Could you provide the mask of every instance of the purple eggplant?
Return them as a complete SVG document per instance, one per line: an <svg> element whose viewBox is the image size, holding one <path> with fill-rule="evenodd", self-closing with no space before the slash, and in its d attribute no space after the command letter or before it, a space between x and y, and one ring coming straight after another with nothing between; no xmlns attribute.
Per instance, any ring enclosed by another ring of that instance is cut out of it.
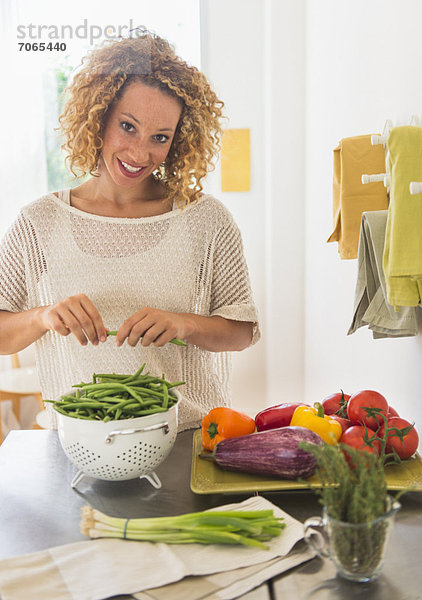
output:
<svg viewBox="0 0 422 600"><path fill-rule="evenodd" d="M316 460L310 453L298 448L300 442L305 441L319 445L323 444L322 440L317 434L306 428L295 426L287 426L281 428L264 431L238 437L226 439L217 444L212 454L200 454L200 457L215 461L222 469L238 471L287 479L308 478L316 471Z"/></svg>

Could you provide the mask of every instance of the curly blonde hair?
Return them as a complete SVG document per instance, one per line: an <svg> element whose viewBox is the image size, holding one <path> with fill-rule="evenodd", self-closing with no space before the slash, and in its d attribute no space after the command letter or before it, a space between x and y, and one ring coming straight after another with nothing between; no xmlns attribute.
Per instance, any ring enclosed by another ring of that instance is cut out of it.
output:
<svg viewBox="0 0 422 600"><path fill-rule="evenodd" d="M175 200L179 206L186 205L197 200L203 189L201 181L214 166L212 162L220 148L222 129L221 123L223 103L212 89L205 75L176 55L173 46L166 40L142 27L136 37L131 37L112 42L108 40L83 59L81 68L65 91L68 96L62 113L59 118L60 128L66 140L62 147L67 153L66 161L75 178L88 174L95 176L102 149L104 129L108 112L115 101L120 99L126 86L135 81L157 88L181 102L182 111L172 144L166 160L153 175L164 184L170 201Z"/></svg>

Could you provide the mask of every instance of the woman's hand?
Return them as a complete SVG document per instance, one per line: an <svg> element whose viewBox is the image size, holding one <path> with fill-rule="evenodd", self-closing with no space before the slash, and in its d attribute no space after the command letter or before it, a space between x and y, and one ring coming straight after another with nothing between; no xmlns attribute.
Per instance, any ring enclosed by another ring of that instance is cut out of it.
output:
<svg viewBox="0 0 422 600"><path fill-rule="evenodd" d="M121 346L126 339L129 346L135 346L141 340L142 346L148 346L152 344L158 347L162 347L176 337L183 339L188 335L188 321L185 315L148 307L145 307L135 313L124 322L118 331L116 338L116 345Z"/></svg>
<svg viewBox="0 0 422 600"><path fill-rule="evenodd" d="M116 345L121 346L126 339L129 346L135 346L141 340L141 346L148 346L152 344L159 347L163 346L176 337L188 343L212 352L237 351L248 347L251 342L253 333L253 323L230 320L219 316L205 316L188 313L176 313L148 307L145 307L135 313L124 322L118 331L116 337Z"/></svg>
<svg viewBox="0 0 422 600"><path fill-rule="evenodd" d="M95 345L102 341L106 341L106 331L101 317L97 309L90 299L84 294L77 294L50 306L43 307L40 316L42 324L46 330L53 330L61 335L66 336L72 333L83 346L87 345L88 341Z"/></svg>

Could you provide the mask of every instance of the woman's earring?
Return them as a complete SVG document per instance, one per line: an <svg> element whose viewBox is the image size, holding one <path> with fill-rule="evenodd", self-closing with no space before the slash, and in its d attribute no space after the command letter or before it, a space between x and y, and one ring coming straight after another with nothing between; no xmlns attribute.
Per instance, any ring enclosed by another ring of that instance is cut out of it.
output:
<svg viewBox="0 0 422 600"><path fill-rule="evenodd" d="M152 175L153 175L155 179L163 179L163 178L165 175L165 162L162 162L158 168L153 171Z"/></svg>

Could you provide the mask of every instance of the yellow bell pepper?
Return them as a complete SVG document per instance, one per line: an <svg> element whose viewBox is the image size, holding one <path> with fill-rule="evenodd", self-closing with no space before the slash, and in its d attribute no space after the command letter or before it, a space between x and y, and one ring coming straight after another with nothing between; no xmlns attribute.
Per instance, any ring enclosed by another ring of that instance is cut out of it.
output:
<svg viewBox="0 0 422 600"><path fill-rule="evenodd" d="M326 444L334 445L339 441L342 434L342 428L339 422L328 415L324 415L324 409L320 403L315 403L314 407L302 406L297 407L291 419L290 426L297 426L304 427L318 434Z"/></svg>

